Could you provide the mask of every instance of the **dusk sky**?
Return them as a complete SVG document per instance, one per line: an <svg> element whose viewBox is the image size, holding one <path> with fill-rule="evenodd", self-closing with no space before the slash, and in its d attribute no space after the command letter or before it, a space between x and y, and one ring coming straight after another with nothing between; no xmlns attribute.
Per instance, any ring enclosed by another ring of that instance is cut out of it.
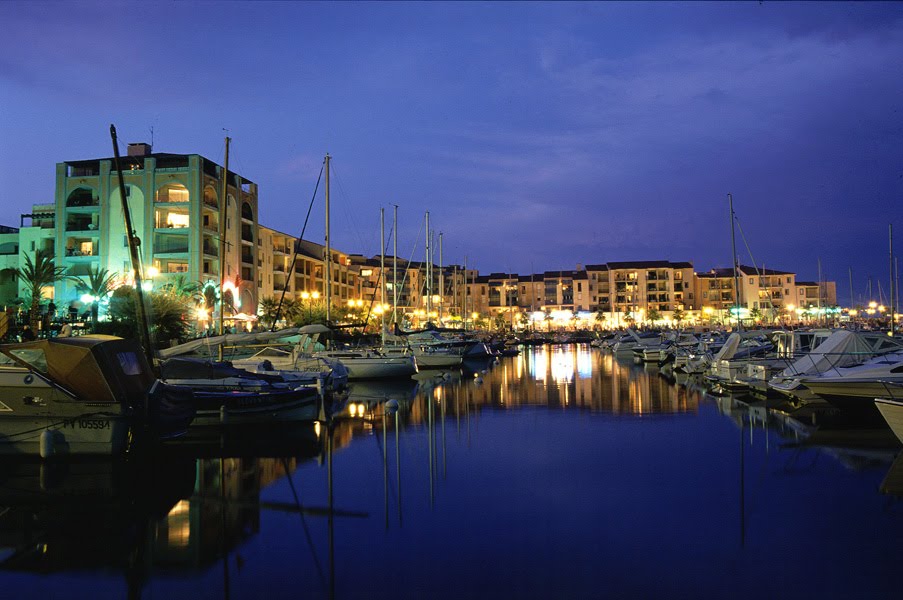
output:
<svg viewBox="0 0 903 600"><path fill-rule="evenodd" d="M894 223L897 247L903 249L903 3L506 3L20 2L0 2L0 223L15 226L34 203L52 202L56 162L111 156L109 123L116 124L122 143L153 140L156 152L199 153L222 165L224 129L232 139L230 167L260 185L260 223L298 236L325 152L333 155L333 245L344 251L378 255L378 208L399 205L399 255L423 258L422 219L428 209L434 229L444 233L445 263L467 261L482 272L573 269L578 264L628 260L690 260L698 271L730 266L729 191L753 259L762 267L796 271L801 279L816 280L819 258L826 278L836 280L841 304L849 299L849 267L859 295L870 276L886 290L888 278L888 223ZM306 238L323 242L322 189ZM738 251L744 264L752 262L738 231Z"/></svg>

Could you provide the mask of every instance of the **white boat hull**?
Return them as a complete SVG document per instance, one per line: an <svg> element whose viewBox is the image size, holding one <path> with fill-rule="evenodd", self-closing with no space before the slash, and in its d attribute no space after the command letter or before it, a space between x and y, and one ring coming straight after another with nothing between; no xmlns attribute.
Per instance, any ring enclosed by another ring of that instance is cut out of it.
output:
<svg viewBox="0 0 903 600"><path fill-rule="evenodd" d="M903 402L879 398L875 400L875 404L882 416L898 439L903 443Z"/></svg>
<svg viewBox="0 0 903 600"><path fill-rule="evenodd" d="M86 402L73 398L28 369L16 368L0 368L0 455L20 455L25 454L38 456L67 455L112 455L121 453L127 447L131 417L123 414L120 405L114 402Z"/></svg>

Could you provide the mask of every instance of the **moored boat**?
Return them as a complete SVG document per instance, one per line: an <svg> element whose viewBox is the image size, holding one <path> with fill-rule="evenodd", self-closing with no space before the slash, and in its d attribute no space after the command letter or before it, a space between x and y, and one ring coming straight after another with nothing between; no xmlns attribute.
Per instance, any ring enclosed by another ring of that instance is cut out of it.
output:
<svg viewBox="0 0 903 600"><path fill-rule="evenodd" d="M46 457L57 454L115 455L125 451L131 439L145 435L164 438L183 434L195 415L190 391L170 386L156 380L136 341L101 335L57 338L0 346L4 361L0 366L0 454L26 454Z"/></svg>

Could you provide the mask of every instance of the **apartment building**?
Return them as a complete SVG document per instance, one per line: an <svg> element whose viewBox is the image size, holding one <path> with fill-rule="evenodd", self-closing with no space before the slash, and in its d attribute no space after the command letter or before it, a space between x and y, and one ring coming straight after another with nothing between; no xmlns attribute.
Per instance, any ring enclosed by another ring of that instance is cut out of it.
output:
<svg viewBox="0 0 903 600"><path fill-rule="evenodd" d="M129 144L127 155L121 158L125 191L133 229L141 243L139 250L145 273L152 285L160 285L177 275L218 286L221 277L236 289L236 304L255 310L258 296L257 186L251 181L197 154L154 153L148 144ZM84 277L93 269L104 269L128 279L131 268L119 183L112 157L57 163L54 216L56 222L54 246L55 262L73 276ZM55 292L59 300L67 301L78 297L77 283L66 279L57 284ZM220 229L223 222L225 226L223 270L220 265Z"/></svg>

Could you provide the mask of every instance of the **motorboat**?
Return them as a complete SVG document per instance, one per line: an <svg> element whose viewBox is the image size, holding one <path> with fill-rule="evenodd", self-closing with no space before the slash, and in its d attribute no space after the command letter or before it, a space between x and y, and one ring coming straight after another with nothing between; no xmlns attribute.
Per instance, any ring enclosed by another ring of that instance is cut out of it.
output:
<svg viewBox="0 0 903 600"><path fill-rule="evenodd" d="M794 395L804 387L802 382L804 378L828 374L840 374L837 370L858 365L882 354L903 350L903 340L887 336L881 332L836 330L808 353L794 359L788 366L769 380L769 387L785 395Z"/></svg>
<svg viewBox="0 0 903 600"><path fill-rule="evenodd" d="M632 329L628 328L627 333L619 338L611 347L612 351L616 357L624 358L633 356L636 348L659 346L662 342L662 338L661 334L652 332L638 333Z"/></svg>
<svg viewBox="0 0 903 600"><path fill-rule="evenodd" d="M195 415L192 391L168 385L156 379L138 341L103 335L86 335L74 337L60 337L0 346L0 454L27 454L45 457L60 454L118 455L126 450L131 439L147 435L157 438L168 438L184 434Z"/></svg>
<svg viewBox="0 0 903 600"><path fill-rule="evenodd" d="M903 390L901 390L900 399L882 398L876 398L874 401L877 409L897 438L903 443Z"/></svg>
<svg viewBox="0 0 903 600"><path fill-rule="evenodd" d="M894 398L898 395L895 391L899 385L903 384L903 350L875 357L859 365L848 367L840 367L818 376L801 377L800 382L813 393L824 399L841 410L869 413L876 413L875 398L888 397Z"/></svg>

